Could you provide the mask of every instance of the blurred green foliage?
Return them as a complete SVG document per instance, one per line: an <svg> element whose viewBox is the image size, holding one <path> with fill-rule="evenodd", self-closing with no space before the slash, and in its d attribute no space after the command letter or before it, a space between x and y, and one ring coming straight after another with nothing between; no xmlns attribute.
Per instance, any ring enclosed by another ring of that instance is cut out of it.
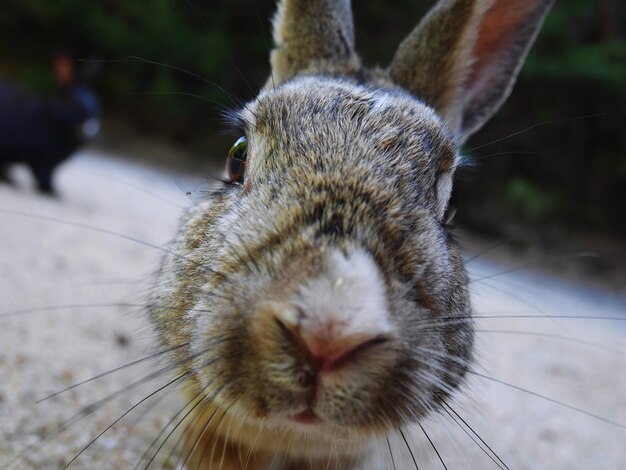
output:
<svg viewBox="0 0 626 470"><path fill-rule="evenodd" d="M554 223L626 233L626 221L614 214L623 212L622 206L626 198L626 3L622 0L561 0L550 15L520 77L517 88L498 116L467 145L467 154L477 165L459 174L460 213L469 224L491 230L509 222L543 225ZM101 61L97 84L106 112L135 130L157 134L220 159L227 145L215 139L221 106L231 107L253 96L269 74L267 51L271 48L269 20L276 6L274 0L102 0L87 2L80 0L4 0L0 24L0 75L8 75L34 89L51 92L54 88L49 65L51 53L58 48L68 49L78 57ZM354 2L358 46L366 63L385 65L398 44L432 4L433 0L396 0L392 8L387 0L360 0ZM530 126L531 130L500 140ZM82 62L84 68L92 67L94 62Z"/></svg>
<svg viewBox="0 0 626 470"><path fill-rule="evenodd" d="M559 3L550 15L541 32L541 37L537 51L530 55L524 69L525 76L537 79L551 79L558 80L564 77L568 79L596 80L619 91L626 85L626 44L624 40L626 12L620 0L569 0Z"/></svg>

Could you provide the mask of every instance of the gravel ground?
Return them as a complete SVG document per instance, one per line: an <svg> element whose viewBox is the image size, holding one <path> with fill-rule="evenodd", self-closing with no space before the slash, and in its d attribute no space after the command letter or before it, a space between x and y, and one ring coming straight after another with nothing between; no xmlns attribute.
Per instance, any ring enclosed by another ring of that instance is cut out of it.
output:
<svg viewBox="0 0 626 470"><path fill-rule="evenodd" d="M82 448L133 405L168 381L160 378L123 393L116 393L160 366L157 359L113 373L38 403L51 393L147 355L152 349L152 335L140 308L161 254L158 249L117 236L113 232L160 247L173 236L181 210L199 196L201 183L187 176L136 166L92 151L84 152L63 166L58 175L59 199L36 195L24 174L17 174L18 188L0 184L0 444L0 468L62 469ZM626 317L626 299L528 269L498 275L529 261L502 264L479 257L469 263L474 301L478 315L478 356L481 373L510 385L477 376L472 377L465 392L452 406L512 469L626 469L626 427L605 422L626 423L626 322L610 321L603 317ZM71 468L131 469L180 406L176 392L147 399L101 437L73 463ZM461 429L446 416L436 416L424 425L448 468L498 468ZM443 468L419 428L407 436L421 468ZM402 439L395 435L390 441L398 468L414 468ZM577 315L593 317L589 320L547 319L541 315ZM169 465L166 447L154 461L154 468ZM9 213L5 211L44 215L46 221ZM89 406L98 410L84 417L79 412ZM84 226L105 228L105 234ZM518 315L537 318L509 318Z"/></svg>

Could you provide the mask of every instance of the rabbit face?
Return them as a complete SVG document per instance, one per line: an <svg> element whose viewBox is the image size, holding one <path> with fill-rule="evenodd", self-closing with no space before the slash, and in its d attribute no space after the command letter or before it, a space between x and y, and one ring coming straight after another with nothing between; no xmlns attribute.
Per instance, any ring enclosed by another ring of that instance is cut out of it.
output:
<svg viewBox="0 0 626 470"><path fill-rule="evenodd" d="M401 91L379 89L375 91L347 81L305 77L263 93L238 114L249 143L243 185L227 185L191 214L173 251L182 255L168 259L163 272L178 272L177 279L164 278L156 304L175 307L151 311L156 323L180 322L180 328L158 328L174 334L164 338L170 346L184 342L181 361L196 378L197 388L232 414L257 426L283 428L323 436L332 428L359 435L384 432L413 421L433 409L459 385L471 356L473 336L466 280L460 256L441 221L449 198L451 177L458 160L456 145L441 120L425 105Z"/></svg>
<svg viewBox="0 0 626 470"><path fill-rule="evenodd" d="M494 114L511 90L522 63L553 0L440 0L402 43L387 69L365 69L356 51L350 0L326 1L281 0L274 22L274 49L271 55L272 74L263 92L236 115L245 138L237 143L227 158L231 182L215 192L211 200L190 211L177 241L162 265L150 314L163 343L174 350L176 366L195 381L190 394L202 406L185 430L190 454L201 463L207 451L220 443L234 450L239 443L260 455L271 451L301 459L313 452L328 465L333 449L355 461L340 468L354 468L363 457L336 441L337 435L366 439L404 426L441 407L444 400L458 388L471 363L474 338L466 278L461 258L443 223L458 157L458 147ZM323 445L309 445L311 436Z"/></svg>

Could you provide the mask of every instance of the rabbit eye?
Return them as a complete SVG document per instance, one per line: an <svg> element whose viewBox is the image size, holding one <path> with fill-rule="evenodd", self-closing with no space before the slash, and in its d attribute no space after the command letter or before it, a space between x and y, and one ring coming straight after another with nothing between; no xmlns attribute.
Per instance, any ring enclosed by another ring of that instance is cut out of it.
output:
<svg viewBox="0 0 626 470"><path fill-rule="evenodd" d="M228 154L227 163L227 170L229 178L231 182L242 182L244 178L245 166L247 155L247 139L244 137L240 137L231 148Z"/></svg>

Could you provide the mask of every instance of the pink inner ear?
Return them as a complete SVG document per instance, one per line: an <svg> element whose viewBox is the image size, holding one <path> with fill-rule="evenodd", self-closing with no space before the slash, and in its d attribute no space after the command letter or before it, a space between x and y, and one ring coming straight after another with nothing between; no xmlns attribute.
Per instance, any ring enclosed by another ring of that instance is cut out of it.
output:
<svg viewBox="0 0 626 470"><path fill-rule="evenodd" d="M473 52L474 64L467 80L468 88L474 92L478 91L497 74L502 61L506 61L506 53L513 45L517 37L524 29L524 24L528 22L528 17L533 14L539 4L546 0L497 0L485 15L481 24L480 32Z"/></svg>

